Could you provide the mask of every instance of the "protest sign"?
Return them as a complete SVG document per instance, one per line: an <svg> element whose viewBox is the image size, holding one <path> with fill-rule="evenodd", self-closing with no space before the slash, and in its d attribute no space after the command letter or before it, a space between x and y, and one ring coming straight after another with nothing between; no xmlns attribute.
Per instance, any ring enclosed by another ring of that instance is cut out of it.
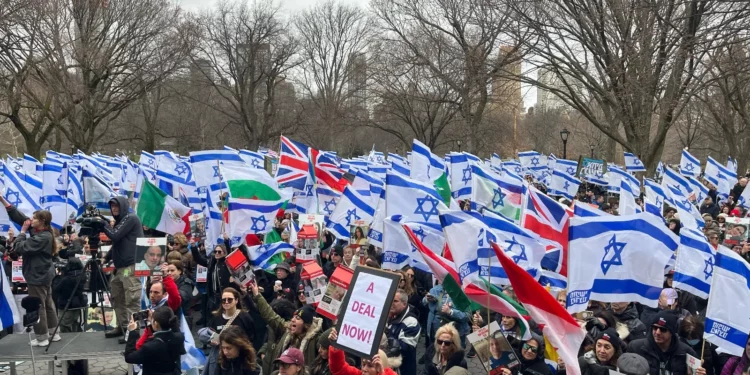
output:
<svg viewBox="0 0 750 375"><path fill-rule="evenodd" d="M354 250L358 252L358 265L365 265L367 258L368 241L367 237L364 233L369 233L369 226L362 221L355 221L354 224L350 226L350 245Z"/></svg>
<svg viewBox="0 0 750 375"><path fill-rule="evenodd" d="M191 238L198 239L205 239L206 235L204 214L202 213L189 216L189 220L190 228Z"/></svg>
<svg viewBox="0 0 750 375"><path fill-rule="evenodd" d="M474 348L480 360L490 375L496 375L501 374L504 368L511 370L519 365L520 363L510 344L503 334L497 322L492 322L489 326L485 326L467 336L468 339Z"/></svg>
<svg viewBox="0 0 750 375"><path fill-rule="evenodd" d="M748 228L750 225L750 219L747 218L729 217L726 219L725 228L726 232L725 234L725 238L730 239L736 239L740 241L738 242L746 241L748 237Z"/></svg>
<svg viewBox="0 0 750 375"><path fill-rule="evenodd" d="M299 245L295 251L295 259L296 263L302 263L302 264L316 261L319 254L319 233L313 224L306 224L301 225L301 229L297 235Z"/></svg>
<svg viewBox="0 0 750 375"><path fill-rule="evenodd" d="M22 261L12 261L12 275L11 279L13 283L14 282L25 283L26 282L22 272Z"/></svg>
<svg viewBox="0 0 750 375"><path fill-rule="evenodd" d="M316 312L321 315L333 320L335 320L338 315L341 305L350 285L353 274L352 270L340 264L333 273L322 298L318 305Z"/></svg>
<svg viewBox="0 0 750 375"><path fill-rule="evenodd" d="M196 282L199 283L203 283L207 282L207 274L208 268L200 265L197 265L196 272Z"/></svg>
<svg viewBox="0 0 750 375"><path fill-rule="evenodd" d="M697 369L701 367L701 362L699 359L688 354L686 354L687 372L688 375L696 375L696 373Z"/></svg>
<svg viewBox="0 0 750 375"><path fill-rule="evenodd" d="M253 268L246 256L241 249L237 248L226 256L225 262L230 272L233 276L236 282L245 288L254 282L255 278Z"/></svg>
<svg viewBox="0 0 750 375"><path fill-rule="evenodd" d="M317 304L321 301L327 285L327 279L320 266L316 262L311 262L304 265L300 276L301 280L304 285L305 296L307 304Z"/></svg>
<svg viewBox="0 0 750 375"><path fill-rule="evenodd" d="M138 277L161 275L160 266L165 260L167 240L165 236L160 238L137 238L136 241L136 262L134 275Z"/></svg>
<svg viewBox="0 0 750 375"><path fill-rule="evenodd" d="M607 171L607 161L599 159L594 159L581 156L578 163L578 168L576 172L576 177L580 178L584 178L587 176L601 175L602 177Z"/></svg>
<svg viewBox="0 0 750 375"><path fill-rule="evenodd" d="M361 358L371 358L377 353L388 316L389 311L397 289L400 275L376 269L364 267L358 267L354 273L349 291L344 300L337 324L338 339L331 345Z"/></svg>

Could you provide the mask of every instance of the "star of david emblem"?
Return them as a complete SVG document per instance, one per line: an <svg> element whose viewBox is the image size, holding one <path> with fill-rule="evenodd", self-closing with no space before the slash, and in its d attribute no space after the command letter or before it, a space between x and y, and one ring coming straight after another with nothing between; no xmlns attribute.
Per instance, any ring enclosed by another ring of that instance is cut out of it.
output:
<svg viewBox="0 0 750 375"><path fill-rule="evenodd" d="M264 218L266 217L261 215L260 217L253 217L251 218L252 222L251 230L256 232L261 232L265 230L267 226L268 222L266 218Z"/></svg>
<svg viewBox="0 0 750 375"><path fill-rule="evenodd" d="M641 163L639 159L634 159L633 162L634 165L640 165Z"/></svg>
<svg viewBox="0 0 750 375"><path fill-rule="evenodd" d="M6 199L10 204L14 206L18 206L21 202L18 191L14 191L9 187L6 194Z"/></svg>
<svg viewBox="0 0 750 375"><path fill-rule="evenodd" d="M569 175L573 175L575 172L575 168L571 166L567 168L566 171Z"/></svg>
<svg viewBox="0 0 750 375"><path fill-rule="evenodd" d="M659 205L660 207L662 203L658 197L657 196L655 203L655 204L658 208Z"/></svg>
<svg viewBox="0 0 750 375"><path fill-rule="evenodd" d="M689 171L693 171L694 169L694 165L692 163L688 163L685 167L686 170Z"/></svg>
<svg viewBox="0 0 750 375"><path fill-rule="evenodd" d="M535 167L539 165L539 158L537 157L532 157L531 160L531 165Z"/></svg>
<svg viewBox="0 0 750 375"><path fill-rule="evenodd" d="M356 222L356 221L361 219L362 218L357 215L356 208L355 209L347 210L346 218L347 222L347 226L351 226L352 222Z"/></svg>
<svg viewBox="0 0 750 375"><path fill-rule="evenodd" d="M148 166L153 168L155 163L155 160L150 158L148 159L147 160L147 164Z"/></svg>
<svg viewBox="0 0 750 375"><path fill-rule="evenodd" d="M420 227L418 230L414 230L413 233L418 237L419 237L420 242L424 242L425 238L426 238L426 234L423 228Z"/></svg>
<svg viewBox="0 0 750 375"><path fill-rule="evenodd" d="M714 267L714 259L712 255L711 257L710 257L704 261L705 263L704 270L703 270L705 278L705 280L707 280L712 276Z"/></svg>
<svg viewBox="0 0 750 375"><path fill-rule="evenodd" d="M430 195L427 195L423 198L417 198L417 207L414 213L417 214L422 215L425 221L429 221L430 217L439 215L438 210L438 205L439 201ZM426 203L429 203L430 205L429 209L426 211L424 207Z"/></svg>
<svg viewBox="0 0 750 375"><path fill-rule="evenodd" d="M305 185L306 193L305 195L309 197L313 196L313 185L311 184L312 185Z"/></svg>
<svg viewBox="0 0 750 375"><path fill-rule="evenodd" d="M175 167L175 173L179 174L177 175L180 176L181 176L187 172L187 167L181 164L180 164Z"/></svg>
<svg viewBox="0 0 750 375"><path fill-rule="evenodd" d="M22 165L17 163L15 163L14 166L14 170L16 171L20 171L22 169Z"/></svg>
<svg viewBox="0 0 750 375"><path fill-rule="evenodd" d="M513 261L517 264L518 264L518 262L522 260L527 261L528 259L525 253L525 246L516 241L515 237L513 236L511 240L507 241L506 240L507 248L506 246L506 251L511 251L513 247L517 245L520 249L520 253L518 255L514 255L511 257Z"/></svg>
<svg viewBox="0 0 750 375"><path fill-rule="evenodd" d="M324 206L323 211L326 212L327 215L330 215L332 212L336 204L335 200L333 198L329 201L324 201Z"/></svg>
<svg viewBox="0 0 750 375"><path fill-rule="evenodd" d="M462 181L465 185L472 180L471 179L471 169L468 165L465 170L464 168L462 171L463 172Z"/></svg>
<svg viewBox="0 0 750 375"><path fill-rule="evenodd" d="M221 176L219 172L219 166L213 166L214 173L213 177L216 177L221 178Z"/></svg>
<svg viewBox="0 0 750 375"><path fill-rule="evenodd" d="M60 175L57 180L57 182L58 186L62 186L64 183L62 176L63 175Z"/></svg>
<svg viewBox="0 0 750 375"><path fill-rule="evenodd" d="M617 242L615 234L609 241L608 245L604 247L605 253L603 257L601 262L601 266L602 270L605 275L609 270L611 266L621 266L622 264L621 254L623 250L627 243L621 242ZM609 260L606 259L610 255L610 251L612 254Z"/></svg>
<svg viewBox="0 0 750 375"><path fill-rule="evenodd" d="M604 175L602 174L604 173L598 172L594 174L595 178L600 179L602 179Z"/></svg>
<svg viewBox="0 0 750 375"><path fill-rule="evenodd" d="M68 192L71 196L73 194L73 190L71 189L69 189Z"/></svg>
<svg viewBox="0 0 750 375"><path fill-rule="evenodd" d="M504 199L506 195L506 194L502 192L502 189L498 188L497 188L493 190L493 196L492 201L493 209L495 209L498 207L503 207L504 205Z"/></svg>
<svg viewBox="0 0 750 375"><path fill-rule="evenodd" d="M251 166L255 167L256 168L260 167L259 160L254 158L251 161Z"/></svg>
<svg viewBox="0 0 750 375"><path fill-rule="evenodd" d="M569 190L570 185L568 181L565 181L563 188L565 191Z"/></svg>
<svg viewBox="0 0 750 375"><path fill-rule="evenodd" d="M522 168L520 166L516 166L515 169L514 169L517 174L520 174L522 172Z"/></svg>

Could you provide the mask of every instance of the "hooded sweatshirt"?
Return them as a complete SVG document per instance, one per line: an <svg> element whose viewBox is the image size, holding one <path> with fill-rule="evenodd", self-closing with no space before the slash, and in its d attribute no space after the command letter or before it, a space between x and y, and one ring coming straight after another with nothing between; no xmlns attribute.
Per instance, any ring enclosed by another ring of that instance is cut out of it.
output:
<svg viewBox="0 0 750 375"><path fill-rule="evenodd" d="M124 268L135 264L136 254L136 239L144 236L142 225L136 214L129 212L129 205L126 197L120 196L110 199L110 205L116 203L120 206L119 215L114 216L115 222L114 226L105 225L102 231L112 240L112 246L107 255L106 261L113 260L115 268Z"/></svg>
<svg viewBox="0 0 750 375"><path fill-rule="evenodd" d="M670 345L666 352L662 351L656 343L651 332L649 332L646 338L633 341L629 344L627 352L634 353L642 356L648 361L650 369L649 374L660 375L658 374L687 375L686 353L697 358L696 352L686 344L678 339L677 333L673 333Z"/></svg>

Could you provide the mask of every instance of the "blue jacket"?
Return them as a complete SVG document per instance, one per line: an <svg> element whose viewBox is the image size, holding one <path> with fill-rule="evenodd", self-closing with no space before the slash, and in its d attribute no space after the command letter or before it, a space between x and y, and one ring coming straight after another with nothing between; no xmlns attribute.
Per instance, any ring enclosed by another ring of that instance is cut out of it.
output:
<svg viewBox="0 0 750 375"><path fill-rule="evenodd" d="M470 315L453 307L447 315L442 312L442 306L447 303L452 306L452 301L450 297L444 290L442 284L433 287L428 293L437 299L433 303L423 296L422 304L428 307L429 313L427 323L427 330L430 339L434 339L435 334L438 328L446 322L450 321L454 322L456 328L462 337L470 333Z"/></svg>

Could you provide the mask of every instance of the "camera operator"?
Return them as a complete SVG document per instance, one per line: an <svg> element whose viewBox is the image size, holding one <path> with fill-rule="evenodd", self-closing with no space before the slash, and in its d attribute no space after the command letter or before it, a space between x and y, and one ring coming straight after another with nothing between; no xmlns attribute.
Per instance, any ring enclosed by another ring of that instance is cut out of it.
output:
<svg viewBox="0 0 750 375"><path fill-rule="evenodd" d="M110 287L112 302L115 311L118 327L111 331L105 333L105 337L110 338L123 336L128 322L132 314L140 310L140 299L142 286L139 278L134 275L136 256L136 239L143 236L142 224L136 214L130 213L127 198L122 195L109 200L110 210L114 219L114 224L107 223L101 230L112 242L112 246L105 258L107 262L112 261L115 267L110 283ZM120 338L119 343L125 343L125 339Z"/></svg>
<svg viewBox="0 0 750 375"><path fill-rule="evenodd" d="M150 327L154 332L152 336L146 339L140 347L135 344L141 340L138 322L134 321L131 315L127 328L130 332L124 354L126 363L143 365L142 375L152 375L181 374L180 356L185 353L184 344L184 336L179 330L179 319L168 306L160 306L149 314Z"/></svg>
<svg viewBox="0 0 750 375"><path fill-rule="evenodd" d="M55 305L52 299L51 285L56 273L52 259L57 255L57 246L50 226L52 218L50 211L40 210L35 212L30 220L14 206L8 203L2 196L0 201L5 207L11 220L22 227L14 242L13 248L15 253L21 256L23 261L22 272L27 283L29 296L37 297L41 302L39 313L39 322L33 327L37 338L31 341L31 346L47 346L50 338L48 328L57 326L57 319ZM55 335L51 341L59 341L61 336Z"/></svg>
<svg viewBox="0 0 750 375"><path fill-rule="evenodd" d="M64 314L61 318L60 325L60 332L64 333L69 332L82 332L80 319L81 315L77 309L81 309L87 305L87 299L84 294L83 282L80 282L76 288L78 280L83 277L84 267L83 263L71 253L66 265L53 287L53 298L58 307L65 307L70 299L69 311Z"/></svg>

